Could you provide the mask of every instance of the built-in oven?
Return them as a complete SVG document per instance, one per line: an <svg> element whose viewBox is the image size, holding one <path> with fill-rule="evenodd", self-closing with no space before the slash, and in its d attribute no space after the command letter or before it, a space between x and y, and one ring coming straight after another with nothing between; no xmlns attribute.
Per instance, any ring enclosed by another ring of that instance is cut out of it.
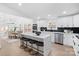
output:
<svg viewBox="0 0 79 59"><path fill-rule="evenodd" d="M32 29L32 31L33 33L37 31L37 24L33 24Z"/></svg>

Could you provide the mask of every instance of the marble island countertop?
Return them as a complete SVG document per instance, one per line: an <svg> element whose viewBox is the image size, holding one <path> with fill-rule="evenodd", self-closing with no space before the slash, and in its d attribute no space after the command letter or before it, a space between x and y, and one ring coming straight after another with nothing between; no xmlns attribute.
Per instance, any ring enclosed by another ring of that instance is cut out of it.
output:
<svg viewBox="0 0 79 59"><path fill-rule="evenodd" d="M46 38L50 37L50 34L42 33L38 36L34 33L30 32L28 33L21 33L21 35L22 37L31 38L35 40L41 41L42 41ZM38 39L39 39L40 40L38 40Z"/></svg>
<svg viewBox="0 0 79 59"><path fill-rule="evenodd" d="M22 33L22 35L30 35L36 37L45 38L51 35L45 33L41 33L39 36L34 33L30 33L32 32L28 33Z"/></svg>

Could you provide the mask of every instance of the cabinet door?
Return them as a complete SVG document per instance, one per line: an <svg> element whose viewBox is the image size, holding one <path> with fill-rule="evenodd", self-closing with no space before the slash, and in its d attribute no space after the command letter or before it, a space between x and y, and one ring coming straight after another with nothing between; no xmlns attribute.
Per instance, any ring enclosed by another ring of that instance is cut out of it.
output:
<svg viewBox="0 0 79 59"><path fill-rule="evenodd" d="M71 38L73 38L72 35L73 34L64 34L64 40L63 38L64 45L73 46L73 39Z"/></svg>
<svg viewBox="0 0 79 59"><path fill-rule="evenodd" d="M72 17L61 17L63 18L59 18L57 21L57 27L72 27L73 23L72 22Z"/></svg>
<svg viewBox="0 0 79 59"><path fill-rule="evenodd" d="M58 18L57 21L56 25L58 26L56 27L64 27L65 25L65 23L64 18Z"/></svg>
<svg viewBox="0 0 79 59"><path fill-rule="evenodd" d="M79 27L79 15L75 15L74 17L73 15L73 19L74 27Z"/></svg>
<svg viewBox="0 0 79 59"><path fill-rule="evenodd" d="M51 34L51 40L54 44L55 40L54 37L54 33L52 31Z"/></svg>
<svg viewBox="0 0 79 59"><path fill-rule="evenodd" d="M65 21L64 19L66 26L67 27L72 27L73 25L73 21L72 17L65 17Z"/></svg>

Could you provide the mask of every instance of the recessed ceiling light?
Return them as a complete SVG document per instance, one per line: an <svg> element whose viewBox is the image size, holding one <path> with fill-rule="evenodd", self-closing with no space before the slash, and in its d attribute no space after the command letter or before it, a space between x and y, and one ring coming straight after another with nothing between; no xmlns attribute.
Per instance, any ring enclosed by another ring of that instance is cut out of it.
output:
<svg viewBox="0 0 79 59"><path fill-rule="evenodd" d="M19 6L22 6L22 3L18 3Z"/></svg>
<svg viewBox="0 0 79 59"><path fill-rule="evenodd" d="M64 11L63 10L63 14L66 14L68 12Z"/></svg>

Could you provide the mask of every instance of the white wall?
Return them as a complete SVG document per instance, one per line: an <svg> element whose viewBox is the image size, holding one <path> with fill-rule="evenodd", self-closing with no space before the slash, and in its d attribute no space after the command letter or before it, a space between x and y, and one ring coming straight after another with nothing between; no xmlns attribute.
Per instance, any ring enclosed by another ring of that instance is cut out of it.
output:
<svg viewBox="0 0 79 59"><path fill-rule="evenodd" d="M32 19L21 17L8 14L2 13L0 13L0 30L1 32L4 31L2 32L6 31L2 29L9 26L10 27L14 26L12 27L16 26L14 27L20 27L20 24L23 29L24 25L26 25L31 24L32 26L33 20ZM13 23L15 24L12 24ZM32 27L31 26L31 28L32 28Z"/></svg>
<svg viewBox="0 0 79 59"><path fill-rule="evenodd" d="M8 23L13 23L20 24L25 23L26 24L31 23L32 25L32 19L28 18L20 17L16 15L20 15L18 11L16 12L17 11L13 9L6 6L7 5L1 4L0 5L0 24L3 25L1 24L6 25Z"/></svg>
<svg viewBox="0 0 79 59"><path fill-rule="evenodd" d="M32 24L33 23L33 19L21 17L20 15L22 14L19 14L19 12L11 8L10 8L3 4L0 4L0 32L3 32L1 31L5 28L3 27L8 27L8 25L13 26L19 27L21 23L22 28L23 27L25 26L23 25ZM12 23L16 24L14 25L9 25ZM17 16L18 15L20 16Z"/></svg>
<svg viewBox="0 0 79 59"><path fill-rule="evenodd" d="M22 24L30 24L28 23L32 24L33 22L33 20L29 18L27 18L16 16L3 13L0 13L0 24L5 24L9 23Z"/></svg>

